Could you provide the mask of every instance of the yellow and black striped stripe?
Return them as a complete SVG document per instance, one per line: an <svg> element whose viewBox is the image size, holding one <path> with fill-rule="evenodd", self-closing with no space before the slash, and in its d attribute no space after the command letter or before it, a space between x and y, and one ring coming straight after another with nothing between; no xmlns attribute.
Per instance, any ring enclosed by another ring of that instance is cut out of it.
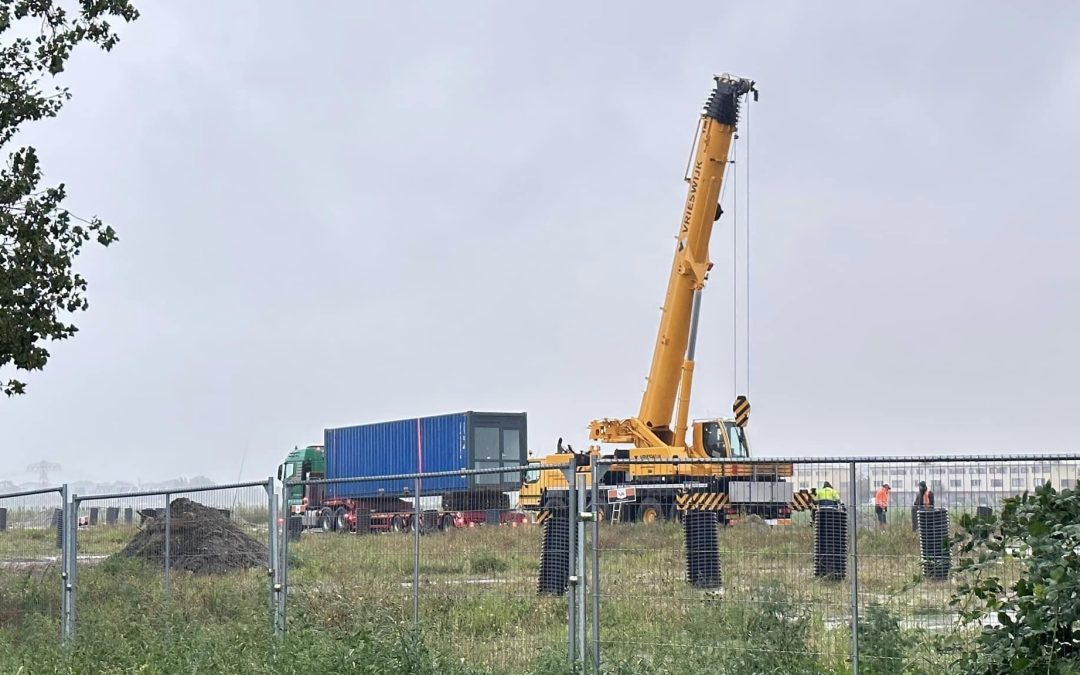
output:
<svg viewBox="0 0 1080 675"><path fill-rule="evenodd" d="M551 509L541 509L537 514L535 520L536 524L541 524L551 518Z"/></svg>
<svg viewBox="0 0 1080 675"><path fill-rule="evenodd" d="M816 506L816 498L807 490L801 490L793 495L790 507L792 511L802 511L813 510Z"/></svg>
<svg viewBox="0 0 1080 675"><path fill-rule="evenodd" d="M723 509L728 503L728 495L724 492L683 492L677 494L675 498L677 509L681 511L692 510L698 510L713 511Z"/></svg>
<svg viewBox="0 0 1080 675"><path fill-rule="evenodd" d="M741 427L745 427L748 421L750 409L750 405L747 398L741 395L736 398L736 399L733 405L733 410L735 417L735 424Z"/></svg>

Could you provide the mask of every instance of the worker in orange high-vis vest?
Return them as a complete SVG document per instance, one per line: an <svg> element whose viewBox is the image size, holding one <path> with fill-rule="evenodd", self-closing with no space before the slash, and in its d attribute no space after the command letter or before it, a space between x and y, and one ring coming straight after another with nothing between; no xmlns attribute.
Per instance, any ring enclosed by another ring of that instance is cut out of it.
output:
<svg viewBox="0 0 1080 675"><path fill-rule="evenodd" d="M918 488L912 508L912 531L917 530L917 512L921 509L931 509L934 505L934 493L929 489L924 481L918 482Z"/></svg>
<svg viewBox="0 0 1080 675"><path fill-rule="evenodd" d="M875 510L880 528L884 529L886 525L886 516L889 504L889 496L891 488L888 483L883 483L876 493L874 498L875 506Z"/></svg>

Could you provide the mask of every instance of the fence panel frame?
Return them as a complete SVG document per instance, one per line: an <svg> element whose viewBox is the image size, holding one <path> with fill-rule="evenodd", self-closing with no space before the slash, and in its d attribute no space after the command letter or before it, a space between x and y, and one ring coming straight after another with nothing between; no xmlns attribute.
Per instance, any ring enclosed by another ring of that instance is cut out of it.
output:
<svg viewBox="0 0 1080 675"><path fill-rule="evenodd" d="M430 478L519 473L523 475L535 471L560 471L570 484L574 487L575 474L573 464L557 464L505 466L480 469L414 472L357 477L353 476L336 478L286 479L281 482L280 495L282 516L284 520L281 547L281 564L279 604L282 617L282 634L288 630L289 603L287 599L293 582L289 574L289 549L290 545L289 518L293 516L288 505L289 489L295 486L323 486L347 483L367 483L385 481L412 481L414 493L421 495L421 482ZM579 605L583 617L585 613L583 585L581 600L576 600L575 585L579 577L575 577L575 561L579 558L574 548L578 540L579 525L578 518L572 517L575 512L578 489L568 489L567 519L569 530L569 563L571 567L571 581L566 593L567 607L565 633L567 648L567 658L570 663L578 662L579 652L576 631L571 622L577 618ZM420 528L413 526L412 547L412 613L411 622L414 627L419 624L422 611L420 607L420 572L422 561ZM411 506L414 519L417 524L424 515L418 498ZM580 649L584 651L586 643L582 640ZM583 547L581 561L586 560ZM412 496L399 497L408 501ZM584 534L584 526L579 529Z"/></svg>
<svg viewBox="0 0 1080 675"><path fill-rule="evenodd" d="M0 500L12 500L27 497L43 496L57 493L60 499L60 515L59 531L54 534L59 544L60 554L59 590L60 594L59 638L65 646L69 641L69 602L72 589L68 575L69 563L69 539L70 533L68 511L69 506L68 495L68 484L63 484L10 492L0 493ZM46 525L45 530L52 529L52 525Z"/></svg>
<svg viewBox="0 0 1080 675"><path fill-rule="evenodd" d="M78 587L78 514L80 505L84 502L164 496L166 501L165 514L166 535L165 539L163 589L167 601L169 597L170 555L171 496L176 494L207 493L256 488L266 490L273 485L273 476L265 480L198 486L188 488L88 494L72 494L68 503L68 517L64 518L64 526L67 531L65 541L70 542L68 546L69 551L64 557L68 562L66 592L69 598L67 610L68 622L64 637L67 645L74 645L78 635L77 591ZM267 532L269 592L273 597L273 561L276 553L271 547L271 540L275 529L272 525ZM268 625L274 629L274 612L268 613ZM268 492L268 507L272 509L274 490Z"/></svg>
<svg viewBox="0 0 1080 675"><path fill-rule="evenodd" d="M954 454L934 456L880 456L762 457L743 458L697 459L686 458L657 460L649 459L616 459L610 456L590 457L591 474L598 477L592 483L592 513L594 538L589 551L592 558L594 593L592 607L592 648L591 667L598 673L602 662L599 615L603 602L598 591L602 581L599 566L600 551L596 534L600 527L595 514L599 500L598 491L599 483L607 469L612 465L643 464L685 465L690 464L729 464L752 465L756 474L756 465L781 463L846 465L850 494L850 507L847 515L849 576L848 593L851 642L848 660L852 675L859 674L859 593L859 557L858 549L859 513L865 495L859 493L860 467L878 464L897 464L907 465L953 463L972 464L1007 464L1054 462L1080 462L1080 453L1032 453L1028 454ZM1012 490L1006 485L1002 491L1003 497L1024 492Z"/></svg>

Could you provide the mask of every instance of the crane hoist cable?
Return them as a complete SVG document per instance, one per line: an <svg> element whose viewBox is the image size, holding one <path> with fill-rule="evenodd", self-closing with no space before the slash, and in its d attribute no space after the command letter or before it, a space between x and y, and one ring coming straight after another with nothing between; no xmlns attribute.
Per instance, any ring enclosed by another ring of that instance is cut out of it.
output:
<svg viewBox="0 0 1080 675"><path fill-rule="evenodd" d="M737 237L739 220L738 215L738 150L739 134L737 133L733 136L731 165L732 169L733 208L732 243L732 380L732 400L738 395L738 248Z"/></svg>
<svg viewBox="0 0 1080 675"><path fill-rule="evenodd" d="M746 106L746 124L745 153L746 175L744 184L746 193L745 202L745 262L744 266L745 274L745 340L746 360L745 364L746 386L746 397L750 398L750 351L751 347L750 336L750 201L751 138L750 111L752 106L748 102Z"/></svg>
<svg viewBox="0 0 1080 675"><path fill-rule="evenodd" d="M733 193L732 260L732 375L733 397L738 396L739 345L740 332L739 327L739 281L743 282L743 336L744 358L742 362L745 385L745 397L750 398L750 359L751 355L750 304L751 297L750 256L750 162L751 146L750 105L748 100L745 110L745 135L737 133L733 136L730 163L733 169L731 182ZM739 190L738 185L740 164L738 160L740 140L745 144L743 166L744 201L742 227L744 228L743 239L743 258L742 275L740 278L738 260L739 256L738 233L740 225L739 214ZM726 181L720 198L726 195Z"/></svg>

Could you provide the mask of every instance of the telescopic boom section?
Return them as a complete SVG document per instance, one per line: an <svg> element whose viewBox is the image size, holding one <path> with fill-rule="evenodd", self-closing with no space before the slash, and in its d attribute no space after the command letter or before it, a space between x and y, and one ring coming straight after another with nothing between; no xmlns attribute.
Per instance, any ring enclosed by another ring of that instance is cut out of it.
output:
<svg viewBox="0 0 1080 675"><path fill-rule="evenodd" d="M710 265L708 248L714 222L720 217L719 201L731 144L736 128L741 97L754 89L751 81L724 75L716 78L716 85L701 116L688 193L677 239L677 243L647 386L641 404L639 420L666 444L683 443L671 427L681 376L689 378L692 372L693 347L690 343L695 293L703 288ZM689 380L683 384L685 404L689 403ZM686 423L680 418L680 426Z"/></svg>

